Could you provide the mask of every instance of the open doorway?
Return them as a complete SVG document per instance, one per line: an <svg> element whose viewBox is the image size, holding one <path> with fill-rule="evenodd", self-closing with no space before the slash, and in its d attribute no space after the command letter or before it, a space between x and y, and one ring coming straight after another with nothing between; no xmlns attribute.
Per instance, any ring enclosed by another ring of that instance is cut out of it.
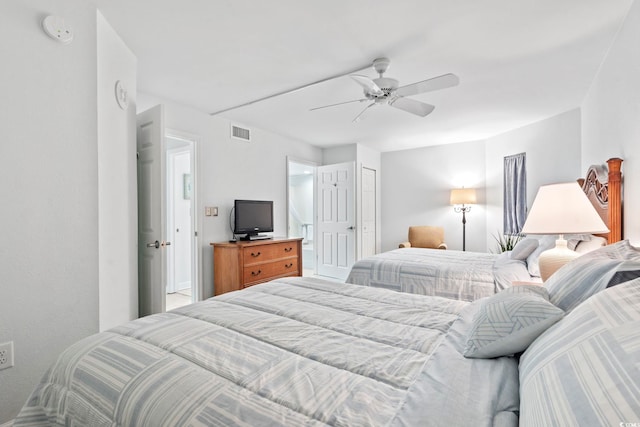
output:
<svg viewBox="0 0 640 427"><path fill-rule="evenodd" d="M302 237L302 254L303 276L310 276L316 273L315 238L315 220L316 216L315 195L316 165L313 163L287 158L288 210L287 224L289 237Z"/></svg>
<svg viewBox="0 0 640 427"><path fill-rule="evenodd" d="M167 208L166 235L168 241L173 242L167 248L167 264L166 311L189 304L198 300L197 289L197 264L196 219L194 215L196 211L195 173L195 141L173 135L166 135L166 161L167 193L166 198Z"/></svg>

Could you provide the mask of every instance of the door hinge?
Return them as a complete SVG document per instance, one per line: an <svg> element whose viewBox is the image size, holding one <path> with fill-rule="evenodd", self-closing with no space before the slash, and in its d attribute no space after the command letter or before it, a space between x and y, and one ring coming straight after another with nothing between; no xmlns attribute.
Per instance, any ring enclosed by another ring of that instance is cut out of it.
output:
<svg viewBox="0 0 640 427"><path fill-rule="evenodd" d="M136 158L138 161L139 157L139 152L136 152Z"/></svg>

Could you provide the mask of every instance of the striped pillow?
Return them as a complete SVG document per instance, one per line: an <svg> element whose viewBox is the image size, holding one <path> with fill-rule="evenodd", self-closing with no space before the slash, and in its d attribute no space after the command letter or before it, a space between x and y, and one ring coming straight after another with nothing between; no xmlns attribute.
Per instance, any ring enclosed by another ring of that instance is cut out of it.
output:
<svg viewBox="0 0 640 427"><path fill-rule="evenodd" d="M491 358L515 354L525 350L540 334L563 317L564 312L550 303L546 289L537 285L522 285L511 287L478 302L481 306L474 317L463 353L465 357L474 358Z"/></svg>
<svg viewBox="0 0 640 427"><path fill-rule="evenodd" d="M565 265L552 275L544 284L549 292L550 300L553 304L567 312L569 312L591 296L607 288L635 278L640 277L640 252L625 240L585 254Z"/></svg>
<svg viewBox="0 0 640 427"><path fill-rule="evenodd" d="M636 279L598 293L582 304L533 342L520 359L520 426L608 426L629 425L640 422L640 365L639 361L640 337L640 279Z"/></svg>

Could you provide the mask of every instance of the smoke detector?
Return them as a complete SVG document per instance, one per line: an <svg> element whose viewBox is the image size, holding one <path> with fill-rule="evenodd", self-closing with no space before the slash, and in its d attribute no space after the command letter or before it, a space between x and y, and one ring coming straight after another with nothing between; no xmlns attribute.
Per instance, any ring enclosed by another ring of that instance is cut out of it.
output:
<svg viewBox="0 0 640 427"><path fill-rule="evenodd" d="M42 27L46 34L55 40L61 43L65 44L69 44L73 39L73 30L69 26L65 24L64 20L60 17L51 15L44 18L42 22Z"/></svg>

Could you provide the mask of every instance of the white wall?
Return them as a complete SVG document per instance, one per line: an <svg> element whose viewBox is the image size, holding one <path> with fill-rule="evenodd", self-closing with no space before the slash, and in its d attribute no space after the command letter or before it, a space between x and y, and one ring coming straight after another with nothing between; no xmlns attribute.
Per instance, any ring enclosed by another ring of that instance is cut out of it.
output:
<svg viewBox="0 0 640 427"><path fill-rule="evenodd" d="M213 117L206 113L145 94L138 94L138 111L142 111L160 103L165 104L165 119L167 128L195 135L199 138L198 154L199 158L197 190L198 194L198 214L201 219L202 228L199 232L200 239L199 244L202 254L201 277L206 297L211 296L213 291L212 242L225 241L232 237L229 227L229 215L235 199L257 199L274 201L274 236L286 236L287 210L287 156L320 164L322 159L322 150L303 142L294 140L258 129L252 129L252 141L248 143L230 138L230 122L220 117ZM204 206L219 206L219 217L204 217Z"/></svg>
<svg viewBox="0 0 640 427"><path fill-rule="evenodd" d="M98 214L96 9L90 1L76 0L53 2L46 0L3 0L0 15L0 51L3 59L0 68L0 177L1 223L0 268L2 275L0 287L0 342L14 341L15 367L0 371L0 424L13 418L45 371L62 350L79 339L98 331ZM60 15L75 31L75 39L71 45L60 44L43 33L40 23L49 14Z"/></svg>
<svg viewBox="0 0 640 427"><path fill-rule="evenodd" d="M439 225L445 228L445 239L450 249L462 250L462 215L454 212L453 207L449 205L450 189L464 186L477 189L478 202L467 215L466 238L466 249L470 251L486 251L486 218L484 206L485 168L485 143L481 141L428 147L410 150L382 153L382 169L384 176L382 183L382 250L387 251L398 247L399 243L406 241L409 225Z"/></svg>
<svg viewBox="0 0 640 427"><path fill-rule="evenodd" d="M495 235L503 231L503 161L505 156L525 152L527 173L527 203L530 208L540 185L573 181L585 175L586 169L582 170L580 163L580 111L575 109L542 121L490 138L485 141L486 149L486 209L487 249L495 249Z"/></svg>
<svg viewBox="0 0 640 427"><path fill-rule="evenodd" d="M171 183L173 196L173 220L171 229L167 230L167 236L172 236L172 246L169 247L173 252L175 270L173 272L173 278L168 277L168 281L174 280L174 290L183 289L191 287L191 266L192 238L191 225L192 221L191 208L191 199L184 199L184 174L191 174L191 157L189 151L178 154L176 152L173 157L173 182ZM167 214L171 217L171 212ZM174 230L180 230L178 233Z"/></svg>
<svg viewBox="0 0 640 427"><path fill-rule="evenodd" d="M137 196L136 133L135 129L136 111L136 58L98 11L97 16L97 83L98 119L98 154L99 254L99 329L104 330L138 317L137 266ZM117 104L114 90L116 81L120 81L129 93L129 108L123 111Z"/></svg>
<svg viewBox="0 0 640 427"><path fill-rule="evenodd" d="M624 23L582 105L582 168L586 170L590 164L603 164L608 158L619 157L624 160L622 165L623 175L624 224L623 237L629 239L633 245L640 245L640 220L638 214L640 210L640 52L638 48L640 37L640 2L636 1L632 6Z"/></svg>
<svg viewBox="0 0 640 427"><path fill-rule="evenodd" d="M347 145L337 146L323 149L322 154L322 165L326 165L343 163L345 162L356 161L357 155L357 144L349 144Z"/></svg>

